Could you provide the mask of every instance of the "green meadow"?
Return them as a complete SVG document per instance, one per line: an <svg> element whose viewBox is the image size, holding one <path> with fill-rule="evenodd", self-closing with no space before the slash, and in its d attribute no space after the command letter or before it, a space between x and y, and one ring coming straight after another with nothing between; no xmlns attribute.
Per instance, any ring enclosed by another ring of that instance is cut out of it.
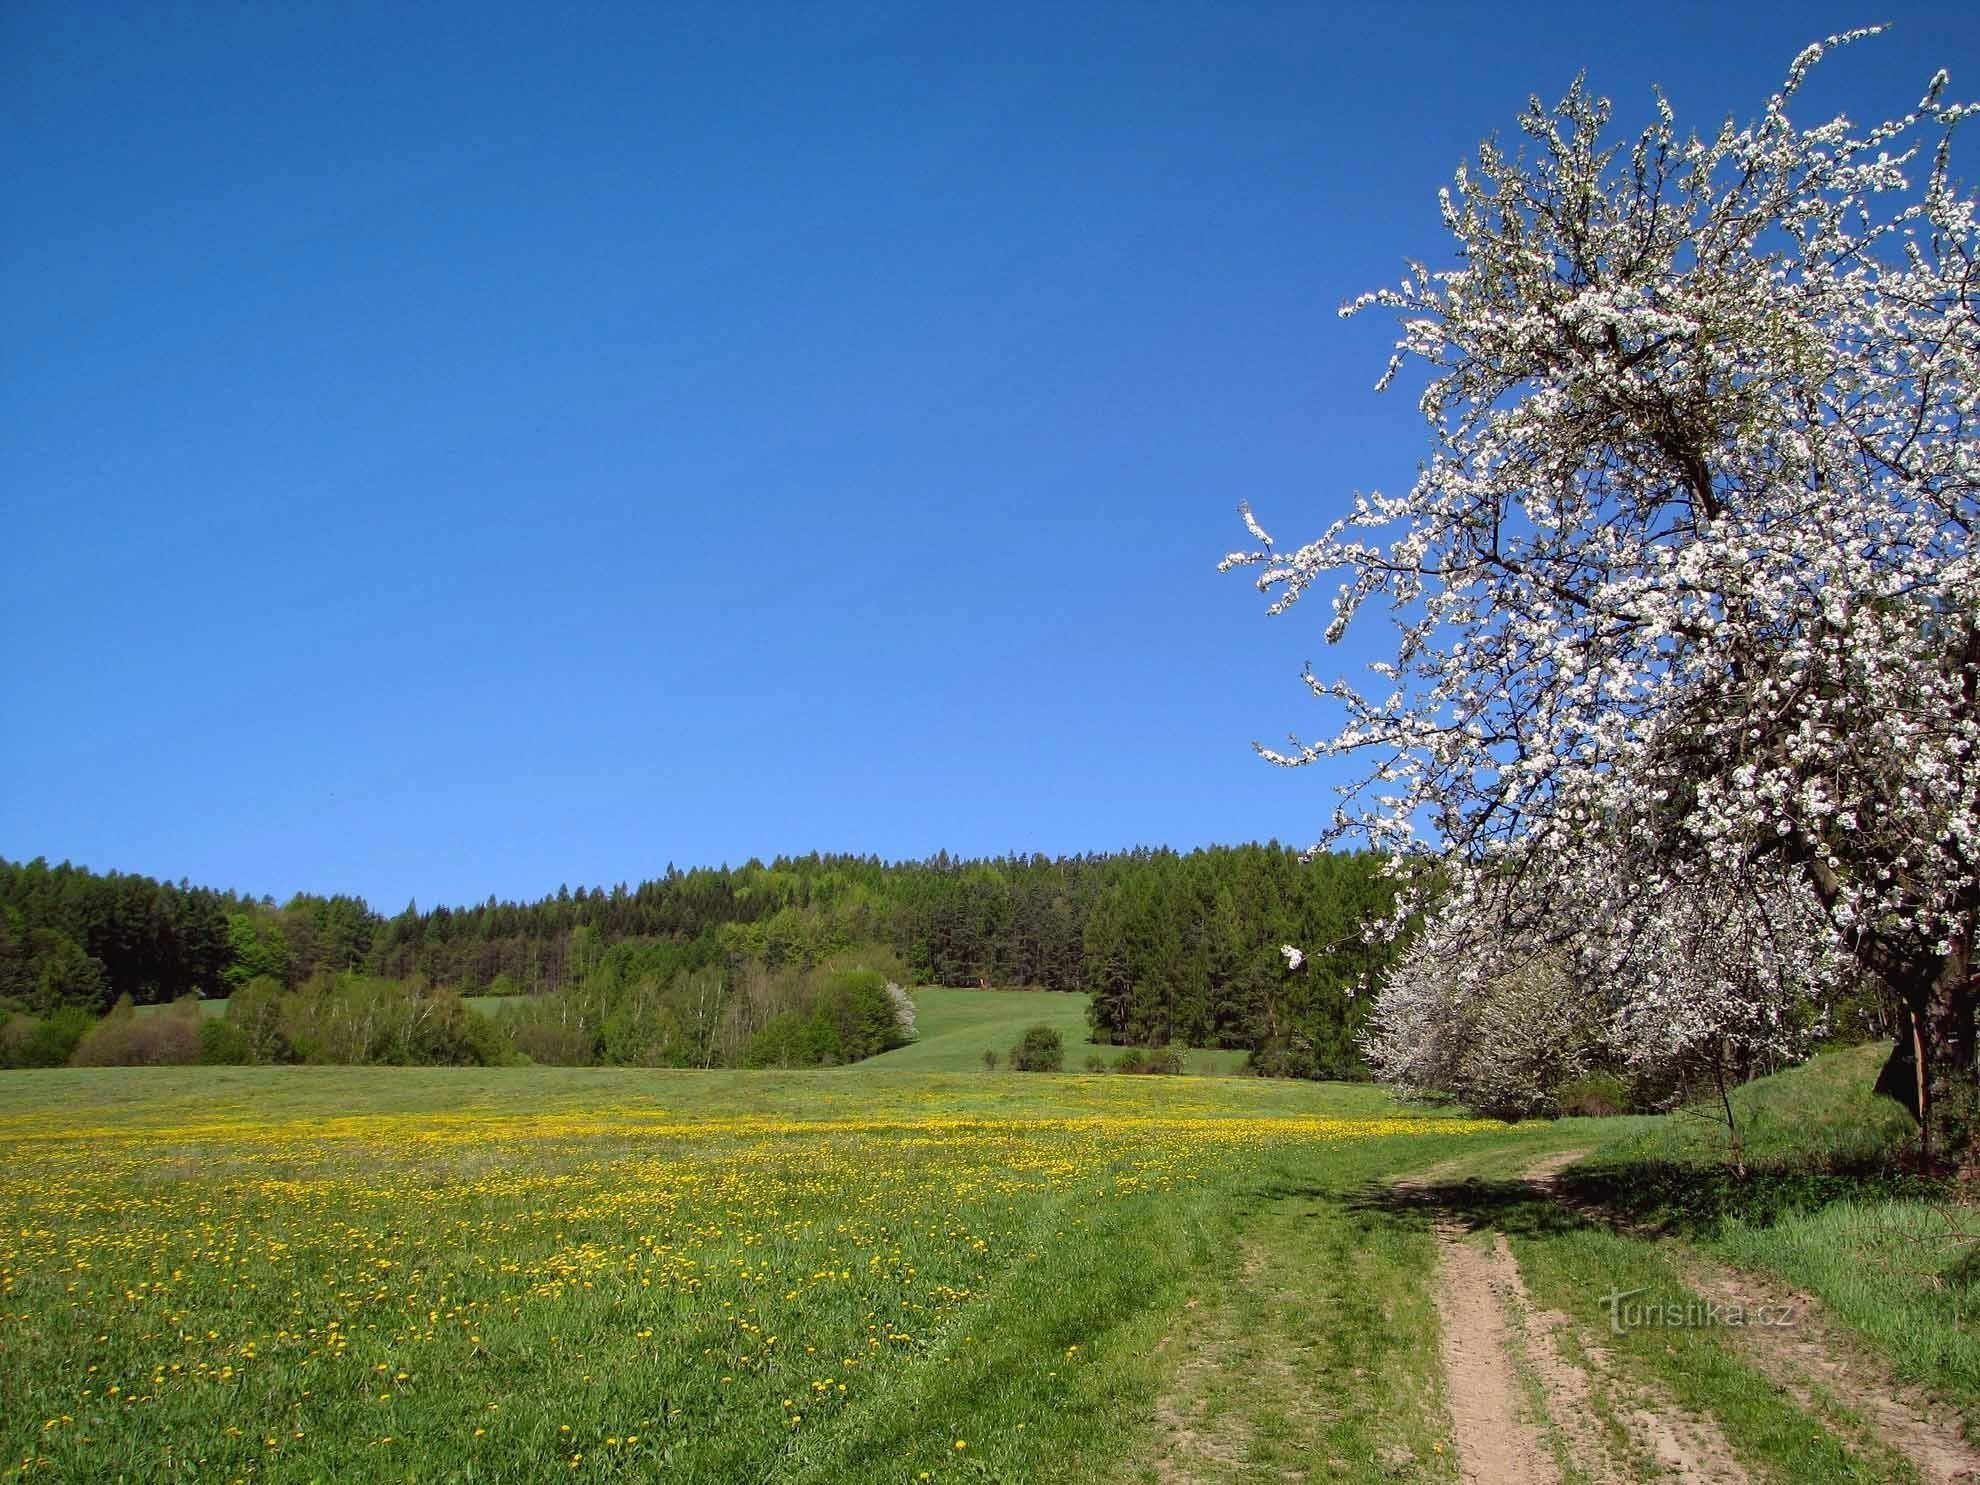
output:
<svg viewBox="0 0 1980 1485"><path fill-rule="evenodd" d="M1980 1390L1965 1319L1974 1296L1955 1235L1916 1237L1944 1203L1889 1163L1905 1132L1861 1093L1869 1051L1841 1053L1743 1092L1753 1176L1724 1175L1721 1130L1689 1117L1490 1125L1369 1087L1232 1077L986 1072L980 1058L1052 1010L1078 1064L1073 997L923 991L917 1044L855 1066L810 1072L285 1067L61 1069L0 1077L0 1462L7 1478L62 1480L726 1481L1457 1480L1468 1441L1441 1348L1452 1321L1439 1275L1458 1241L1480 1256L1503 1237L1534 1317L1560 1315L1569 1358L1600 1349L1578 1411L1563 1409L1520 1349L1521 1412L1557 1452L1559 1479L1601 1478L1577 1452L1575 1412L1611 1437L1609 1478L1659 1478L1629 1433L1645 1399L1711 1423L1713 1447L1750 1479L1922 1479L1844 1403L1788 1398L1737 1337L1709 1329L1608 1336L1599 1297L1619 1285L1683 1294L1692 1254L1808 1289L1866 1352L1961 1408ZM1572 1206L1521 1176L1551 1155L1587 1202Z"/></svg>

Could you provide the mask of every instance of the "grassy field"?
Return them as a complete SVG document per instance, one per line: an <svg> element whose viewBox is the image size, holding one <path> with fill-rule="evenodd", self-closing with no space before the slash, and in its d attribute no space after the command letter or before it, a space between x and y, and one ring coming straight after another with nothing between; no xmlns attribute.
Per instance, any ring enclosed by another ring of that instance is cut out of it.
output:
<svg viewBox="0 0 1980 1485"><path fill-rule="evenodd" d="M1725 1174L1722 1131L1694 1119L1572 1120L1507 1128L1397 1103L1379 1088L1252 1079L986 1073L979 1056L1051 1010L1070 1034L1070 997L925 991L921 1044L853 1067L801 1074L612 1069L180 1068L20 1071L0 1080L0 1478L69 1480L752 1481L1457 1481L1466 1377L1439 1352L1457 1321L1442 1282L1455 1254L1504 1255L1522 1401L1506 1403L1556 1451L1559 1480L1662 1478L1670 1463L1636 1436L1647 1415L1691 1418L1711 1436L1704 1457L1757 1481L1922 1479L1851 1395L1792 1399L1742 1337L1710 1328L1608 1333L1600 1296L1619 1287L1676 1299L1697 1282L1693 1261L1732 1263L1820 1296L1862 1347L1968 1408L1980 1389L1966 1318L1979 1296L1938 1198L1894 1170L1904 1122L1866 1096L1872 1051L1841 1053L1742 1091L1753 1176ZM1563 1182L1635 1223L1621 1228L1532 1184L1535 1161L1579 1155ZM1532 1358L1553 1324L1581 1388L1564 1401ZM1583 1456L1590 1430L1615 1450L1606 1474Z"/></svg>
<svg viewBox="0 0 1980 1485"><path fill-rule="evenodd" d="M1129 1441L1118 1424L1156 1382L1144 1329L1212 1259L1238 1192L1342 1159L1366 1169L1480 1136L1460 1120L1400 1114L1378 1093L1251 1080L858 1071L814 1074L290 1068L84 1070L13 1074L0 1084L0 1220L13 1237L0 1272L0 1454L22 1477L501 1480L642 1478L662 1470L689 1480L1084 1477Z"/></svg>
<svg viewBox="0 0 1980 1485"><path fill-rule="evenodd" d="M210 1019L225 1016L228 1004L227 997L202 999L199 1005L201 1016ZM170 1005L142 1005L134 1008L137 1015L144 1016L163 1014L170 1010Z"/></svg>
<svg viewBox="0 0 1980 1485"><path fill-rule="evenodd" d="M1123 1048L1093 1043L1089 1038L1086 994L923 987L915 991L921 1033L917 1041L871 1060L866 1066L932 1071L980 1070L984 1051L993 1050L1003 1059L1028 1026L1042 1023L1059 1031L1065 1043L1067 1071L1083 1071L1089 1056L1103 1057L1110 1067ZM1230 1049L1191 1049L1184 1052L1186 1072L1198 1075L1232 1074L1242 1069L1248 1053Z"/></svg>

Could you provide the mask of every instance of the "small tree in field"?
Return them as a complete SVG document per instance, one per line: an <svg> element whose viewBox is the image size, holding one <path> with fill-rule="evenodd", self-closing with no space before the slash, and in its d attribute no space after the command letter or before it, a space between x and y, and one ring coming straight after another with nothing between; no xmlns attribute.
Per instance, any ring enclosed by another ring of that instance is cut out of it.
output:
<svg viewBox="0 0 1980 1485"><path fill-rule="evenodd" d="M1975 1098L1974 941L1980 882L1980 233L1950 169L1949 138L1966 109L1943 102L1943 72L1909 113L1866 129L1841 118L1798 128L1787 112L1811 66L1860 31L1805 49L1754 124L1680 136L1667 103L1633 141L1604 142L1610 106L1578 82L1551 111L1534 102L1520 120L1525 154L1487 144L1442 199L1456 267L1412 266L1402 285L1345 306L1396 310L1403 331L1382 388L1414 360L1429 370L1420 401L1434 447L1406 493L1356 496L1351 511L1307 545L1281 551L1245 507L1256 548L1232 554L1284 612L1317 583L1333 586L1329 641L1386 605L1398 637L1375 690L1305 675L1342 719L1325 739L1262 752L1286 766L1346 755L1361 760L1328 833L1362 832L1392 853L1404 913L1427 907L1435 934L1489 979L1492 955L1567 948L1590 979L1614 989L1613 1024L1647 1048L1731 1033L1758 1047L1791 1039L1796 1000L1819 999L1843 976L1869 974L1902 1006L1910 1097L1927 1147L1949 1156ZM1436 861L1439 896L1423 903L1407 889L1417 864Z"/></svg>
<svg viewBox="0 0 1980 1485"><path fill-rule="evenodd" d="M1027 1029L1010 1052L1009 1063L1012 1070L1057 1072L1063 1069L1064 1053L1062 1036L1056 1029L1040 1023Z"/></svg>

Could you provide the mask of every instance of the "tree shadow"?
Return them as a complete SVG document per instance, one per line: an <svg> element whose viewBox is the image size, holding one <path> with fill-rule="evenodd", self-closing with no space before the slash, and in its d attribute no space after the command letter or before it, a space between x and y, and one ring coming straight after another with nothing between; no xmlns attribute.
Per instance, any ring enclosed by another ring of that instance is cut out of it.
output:
<svg viewBox="0 0 1980 1485"><path fill-rule="evenodd" d="M1554 1178L1563 1203L1607 1215L1613 1224L1657 1235L1697 1238L1717 1235L1730 1220L1757 1227L1768 1227L1790 1215L1811 1212L1840 1201L1944 1200L1944 1184L1898 1170L1886 1161L1865 1160L1751 1165L1743 1175L1722 1164L1637 1159L1617 1162L1594 1162L1569 1168Z"/></svg>
<svg viewBox="0 0 1980 1485"><path fill-rule="evenodd" d="M1544 1183L1525 1179L1472 1177L1428 1182L1373 1181L1348 1192L1285 1184L1266 1194L1275 1199L1335 1203L1360 1216L1424 1230L1442 1222L1469 1230L1498 1230L1515 1236L1552 1237L1579 1230L1606 1229L1691 1239L1714 1236L1730 1220L1760 1227L1843 1200L1944 1200L1945 1186L1874 1162L1752 1168L1742 1177L1726 1167L1678 1162L1634 1160L1573 1166Z"/></svg>
<svg viewBox="0 0 1980 1485"><path fill-rule="evenodd" d="M1344 1205L1349 1212L1425 1230L1437 1224L1455 1225L1467 1231L1494 1230L1525 1237L1550 1237L1599 1225L1597 1218L1571 1205L1564 1205L1536 1184L1518 1179L1465 1178L1423 1183L1371 1183L1345 1196Z"/></svg>

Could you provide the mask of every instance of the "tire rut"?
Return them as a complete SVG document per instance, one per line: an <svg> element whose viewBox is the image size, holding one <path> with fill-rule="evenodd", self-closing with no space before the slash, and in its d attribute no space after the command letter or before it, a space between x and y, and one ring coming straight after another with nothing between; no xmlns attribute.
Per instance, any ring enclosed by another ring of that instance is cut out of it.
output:
<svg viewBox="0 0 1980 1485"><path fill-rule="evenodd" d="M1695 1250L1671 1242L1666 1250L1686 1287L1723 1313L1744 1317L1765 1314L1789 1317L1789 1323L1777 1325L1726 1324L1719 1328L1741 1359L1782 1389L1805 1413L1834 1419L1838 1404L1864 1421L1865 1429L1840 1428L1847 1446L1858 1456L1880 1447L1903 1457L1926 1485L1976 1485L1980 1480L1980 1452L1958 1429L1956 1412L1926 1389L1901 1383L1884 1363L1828 1316L1818 1300L1773 1280L1720 1263ZM1525 1177L1557 1203L1621 1228L1628 1228L1615 1215L1576 1200L1562 1188L1558 1175L1572 1159L1536 1165Z"/></svg>
<svg viewBox="0 0 1980 1485"><path fill-rule="evenodd" d="M1534 1306L1504 1232L1492 1232L1488 1249L1468 1240L1473 1229L1448 1215L1434 1222L1439 1257L1437 1290L1447 1405L1452 1417L1460 1476L1466 1482L1558 1482L1561 1468L1541 1426L1523 1417L1522 1368L1534 1378L1544 1399L1546 1416L1575 1475L1599 1485L1621 1485L1650 1473L1688 1485L1748 1485L1749 1477L1714 1420L1685 1413L1661 1388L1621 1376L1606 1350L1579 1333L1567 1315ZM1540 1195L1551 1197L1557 1173L1587 1152L1578 1150L1553 1155L1531 1166L1522 1179ZM1453 1173L1441 1166L1398 1184L1399 1188L1434 1199L1436 1181ZM1598 1400L1605 1401L1629 1443L1621 1455L1601 1426ZM1570 1359L1569 1341L1582 1360Z"/></svg>
<svg viewBox="0 0 1980 1485"><path fill-rule="evenodd" d="M1467 1241L1465 1227L1442 1221L1435 1226L1439 1249L1437 1291L1446 1402L1451 1416L1461 1480L1485 1485L1514 1480L1546 1485L1559 1481L1559 1471L1541 1430L1523 1417L1523 1391L1515 1356L1515 1341L1508 1317L1521 1291L1517 1270L1502 1236L1486 1251Z"/></svg>

